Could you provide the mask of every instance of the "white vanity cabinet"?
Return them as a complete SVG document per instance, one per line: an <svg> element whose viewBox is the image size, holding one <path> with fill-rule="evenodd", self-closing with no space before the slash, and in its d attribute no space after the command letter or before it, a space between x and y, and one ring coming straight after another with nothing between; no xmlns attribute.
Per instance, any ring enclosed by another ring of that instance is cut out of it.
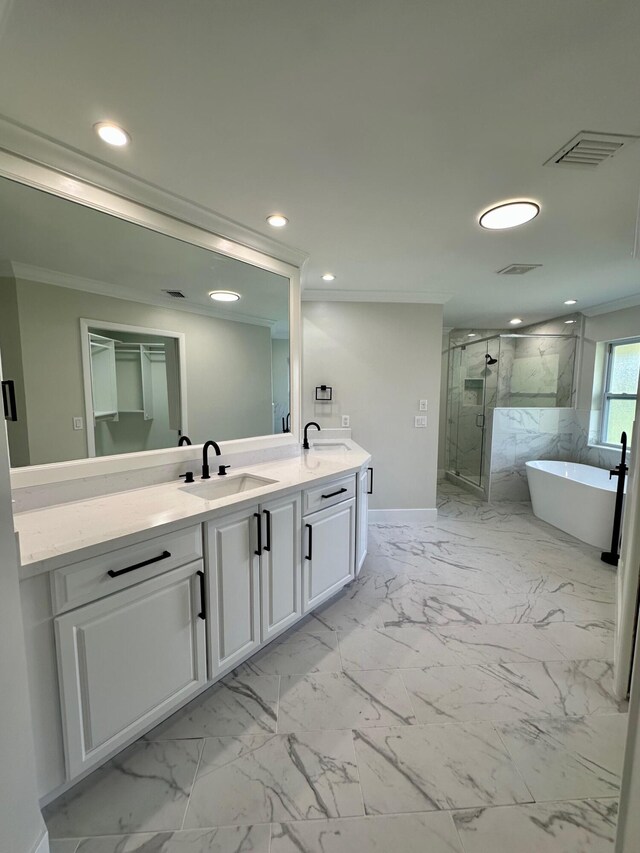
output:
<svg viewBox="0 0 640 853"><path fill-rule="evenodd" d="M197 561L58 616L55 620L67 774L70 779L101 761L200 690L206 684L206 657L205 624L201 596L202 561Z"/></svg>
<svg viewBox="0 0 640 853"><path fill-rule="evenodd" d="M305 614L334 594L355 577L355 535L356 525L355 474L304 492L304 508L317 510L305 515L303 521L303 606ZM322 506L327 508L315 509Z"/></svg>
<svg viewBox="0 0 640 853"><path fill-rule="evenodd" d="M302 527L301 510L301 497L298 493L261 505L264 527L260 572L261 586L262 624L261 638L264 643L295 623L302 615L301 531Z"/></svg>
<svg viewBox="0 0 640 853"><path fill-rule="evenodd" d="M356 544L356 556L355 571L356 577L360 572L367 554L368 532L368 508L369 496L373 491L373 467L364 466L360 471L357 477L358 486L357 491L357 521Z"/></svg>
<svg viewBox="0 0 640 853"><path fill-rule="evenodd" d="M210 606L213 617L210 630L210 675L213 679L219 674L232 668L248 657L253 651L297 621L302 614L301 595L301 559L300 554L301 502L300 495L297 493L212 520L206 524L206 540Z"/></svg>

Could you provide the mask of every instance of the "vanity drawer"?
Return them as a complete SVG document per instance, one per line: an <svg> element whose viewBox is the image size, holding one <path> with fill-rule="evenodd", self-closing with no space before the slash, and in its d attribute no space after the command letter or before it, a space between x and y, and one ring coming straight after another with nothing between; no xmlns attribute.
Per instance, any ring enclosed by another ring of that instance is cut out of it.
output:
<svg viewBox="0 0 640 853"><path fill-rule="evenodd" d="M303 494L303 514L305 515L355 497L355 475L348 476L332 481L321 486L305 490Z"/></svg>
<svg viewBox="0 0 640 853"><path fill-rule="evenodd" d="M201 525L191 527L151 539L55 570L51 574L52 605L54 614L58 614L131 586L202 557L203 550ZM117 573L114 578L109 572Z"/></svg>

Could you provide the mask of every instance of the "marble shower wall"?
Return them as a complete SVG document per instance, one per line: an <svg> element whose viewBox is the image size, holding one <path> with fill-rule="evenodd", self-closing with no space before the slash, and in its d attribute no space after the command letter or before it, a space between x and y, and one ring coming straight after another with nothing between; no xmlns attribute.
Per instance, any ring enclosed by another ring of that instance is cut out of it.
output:
<svg viewBox="0 0 640 853"><path fill-rule="evenodd" d="M619 451L589 446L590 411L567 408L540 408L496 408L493 413L491 437L491 452L488 497L491 501L521 501L530 500L525 463L532 460L555 460L577 462L610 469L619 462Z"/></svg>
<svg viewBox="0 0 640 853"><path fill-rule="evenodd" d="M572 403L572 398L576 337L572 335L561 337L502 338L500 342L500 376L498 405L506 407L569 407Z"/></svg>

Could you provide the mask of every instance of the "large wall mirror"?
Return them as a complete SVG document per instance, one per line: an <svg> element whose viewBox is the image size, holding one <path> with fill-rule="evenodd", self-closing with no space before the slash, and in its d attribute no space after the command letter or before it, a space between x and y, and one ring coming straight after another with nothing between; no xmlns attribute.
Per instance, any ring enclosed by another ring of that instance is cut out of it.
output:
<svg viewBox="0 0 640 853"><path fill-rule="evenodd" d="M11 464L18 467L175 447L185 434L195 445L211 438L221 441L282 433L291 429L290 277L141 225L0 176L0 354L5 385L5 404ZM219 290L233 295L234 301L214 301L210 295Z"/></svg>

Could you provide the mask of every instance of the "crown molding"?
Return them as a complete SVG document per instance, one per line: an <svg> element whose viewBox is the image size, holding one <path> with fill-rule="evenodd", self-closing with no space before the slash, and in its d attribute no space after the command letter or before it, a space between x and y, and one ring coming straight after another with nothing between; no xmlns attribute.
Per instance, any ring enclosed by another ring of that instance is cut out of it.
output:
<svg viewBox="0 0 640 853"><path fill-rule="evenodd" d="M302 301L341 302L368 302L391 303L436 304L442 305L449 301L452 295L435 292L413 291L350 290L312 289L305 289L302 293Z"/></svg>
<svg viewBox="0 0 640 853"><path fill-rule="evenodd" d="M0 137L2 141L2 150L41 165L54 169L71 179L75 178L107 191L144 205L157 212L167 214L186 223L196 226L251 249L257 250L285 263L301 268L308 258L308 254L298 249L287 246L270 237L223 216L219 213L98 159L16 122L5 116L0 115Z"/></svg>
<svg viewBox="0 0 640 853"><path fill-rule="evenodd" d="M228 312L193 304L186 304L176 299L154 295L136 296L135 292L121 285L117 285L98 280L90 279L18 262L11 262L15 278L27 282L36 282L81 291L112 298L188 313L259 326L273 327L278 321L235 312Z"/></svg>
<svg viewBox="0 0 640 853"><path fill-rule="evenodd" d="M627 308L640 306L640 293L629 296L607 302L587 308L583 308L581 313L588 317L598 316L604 314L613 312Z"/></svg>

